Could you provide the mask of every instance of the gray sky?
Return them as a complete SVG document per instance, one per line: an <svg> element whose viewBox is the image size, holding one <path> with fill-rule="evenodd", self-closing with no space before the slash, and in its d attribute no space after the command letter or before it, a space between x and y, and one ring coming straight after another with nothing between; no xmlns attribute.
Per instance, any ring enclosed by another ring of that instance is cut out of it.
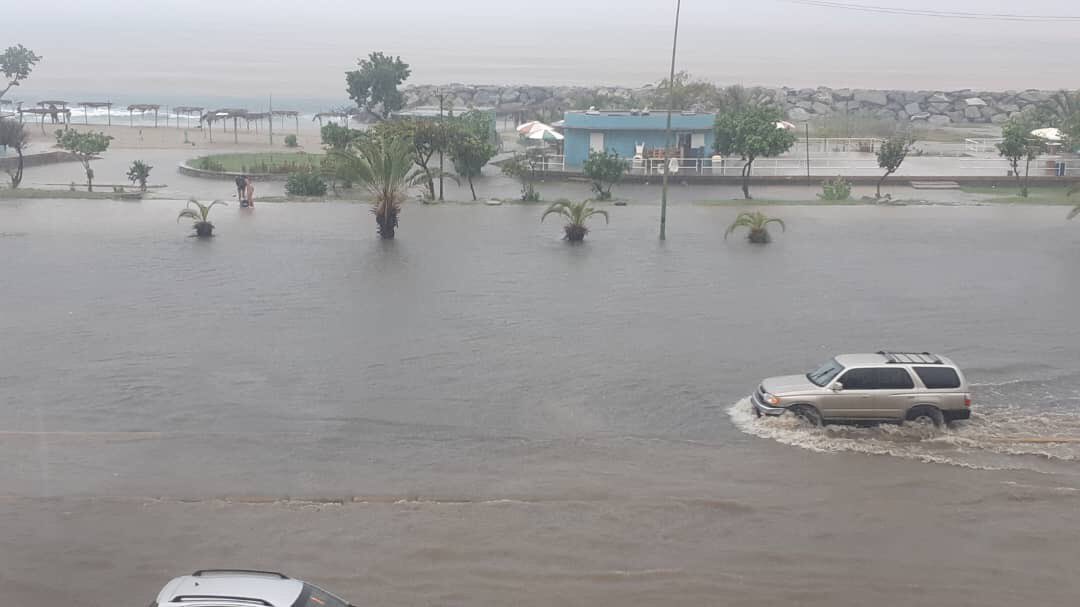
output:
<svg viewBox="0 0 1080 607"><path fill-rule="evenodd" d="M20 25L6 28L0 46L22 42L46 57L20 94L33 97L35 90L167 94L183 92L229 96L275 94L317 97L344 97L342 72L372 49L400 55L413 66L413 83L643 84L666 75L675 0L552 0L524 2L509 0L413 0L406 2L335 2L328 0L161 0L57 1L31 10L32 3L22 2L4 8L4 21ZM870 14L791 5L778 0L684 0L678 67L716 82L800 86L828 85L891 88L1078 88L1076 58L1080 56L1080 23L1002 23ZM843 0L854 3L948 10L1080 15L1077 0L1044 0L1032 5L996 0Z"/></svg>

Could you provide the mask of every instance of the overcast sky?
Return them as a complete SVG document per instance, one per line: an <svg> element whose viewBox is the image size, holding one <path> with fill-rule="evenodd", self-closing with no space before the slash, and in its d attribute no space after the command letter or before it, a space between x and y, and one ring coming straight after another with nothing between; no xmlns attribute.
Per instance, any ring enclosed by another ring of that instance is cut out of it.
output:
<svg viewBox="0 0 1080 607"><path fill-rule="evenodd" d="M237 97L267 94L333 98L344 97L343 71L354 65L357 57L376 49L401 56L413 67L413 83L644 84L664 77L669 57L675 0L416 0L397 2L306 0L134 0L88 1L54 0L47 3L14 2L4 8L1 46L22 42L46 58L17 96L35 97L35 92L62 91L94 93L207 94ZM717 82L798 86L832 85L889 88L1079 88L1080 22L1025 23L959 20L873 14L794 5L780 0L684 0L678 67ZM865 5L1080 16L1078 0L1045 0L1031 4L993 0L841 0Z"/></svg>

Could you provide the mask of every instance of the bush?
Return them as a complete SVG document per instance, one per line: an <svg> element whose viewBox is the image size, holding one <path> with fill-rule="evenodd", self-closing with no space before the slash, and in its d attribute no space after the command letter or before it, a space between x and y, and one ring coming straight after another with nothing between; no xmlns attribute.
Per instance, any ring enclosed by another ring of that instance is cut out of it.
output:
<svg viewBox="0 0 1080 607"><path fill-rule="evenodd" d="M293 148L298 147L298 143L297 138L295 134L289 134L285 136L284 142L286 147Z"/></svg>
<svg viewBox="0 0 1080 607"><path fill-rule="evenodd" d="M592 181L592 187L596 194L597 200L611 200L611 187L620 181L622 177L629 167L629 163L613 151L591 151L582 168L584 175Z"/></svg>
<svg viewBox="0 0 1080 607"><path fill-rule="evenodd" d="M839 176L834 179L823 182L823 192L817 196L823 200L834 201L841 201L850 199L851 189L851 183Z"/></svg>
<svg viewBox="0 0 1080 607"><path fill-rule="evenodd" d="M308 171L309 172L299 172L290 174L286 183L285 188L286 193L291 196L322 196L326 194L327 190L327 185L322 176L317 173Z"/></svg>
<svg viewBox="0 0 1080 607"><path fill-rule="evenodd" d="M207 171L224 172L225 168L223 164L209 157L200 157L195 160L196 168Z"/></svg>

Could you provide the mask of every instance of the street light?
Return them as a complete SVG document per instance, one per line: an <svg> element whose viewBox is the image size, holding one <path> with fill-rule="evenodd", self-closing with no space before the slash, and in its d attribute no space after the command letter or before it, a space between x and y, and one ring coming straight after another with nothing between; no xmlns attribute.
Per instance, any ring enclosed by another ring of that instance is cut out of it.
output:
<svg viewBox="0 0 1080 607"><path fill-rule="evenodd" d="M664 167L663 172L660 229L660 240L666 240L666 216L668 181L670 158L671 137L672 107L674 103L674 84L676 53L680 11L681 13L681 0L677 0L670 72L668 83L669 95L665 134Z"/></svg>

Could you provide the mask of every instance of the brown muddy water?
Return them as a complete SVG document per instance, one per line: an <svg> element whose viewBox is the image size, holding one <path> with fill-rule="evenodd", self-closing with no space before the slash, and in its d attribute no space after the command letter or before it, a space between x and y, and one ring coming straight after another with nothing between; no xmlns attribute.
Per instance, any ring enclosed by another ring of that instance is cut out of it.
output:
<svg viewBox="0 0 1080 607"><path fill-rule="evenodd" d="M1061 207L774 207L789 225L767 248L721 237L736 210L678 205L670 209L669 241L657 242L657 206L611 207L611 225L597 224L582 247L561 242L558 223L539 223L539 206L408 206L396 242L378 242L367 207L347 204L262 205L253 213L215 208L218 237L198 242L174 219L181 202L0 201L0 404L0 603L14 607L146 605L169 577L204 567L271 567L324 585L360 605L1067 605L1080 596L1080 322L1080 224L1066 222ZM804 371L838 351L933 349L957 359L975 387L976 417L941 433L895 428L809 430L782 420L754 421L742 400L765 375Z"/></svg>

